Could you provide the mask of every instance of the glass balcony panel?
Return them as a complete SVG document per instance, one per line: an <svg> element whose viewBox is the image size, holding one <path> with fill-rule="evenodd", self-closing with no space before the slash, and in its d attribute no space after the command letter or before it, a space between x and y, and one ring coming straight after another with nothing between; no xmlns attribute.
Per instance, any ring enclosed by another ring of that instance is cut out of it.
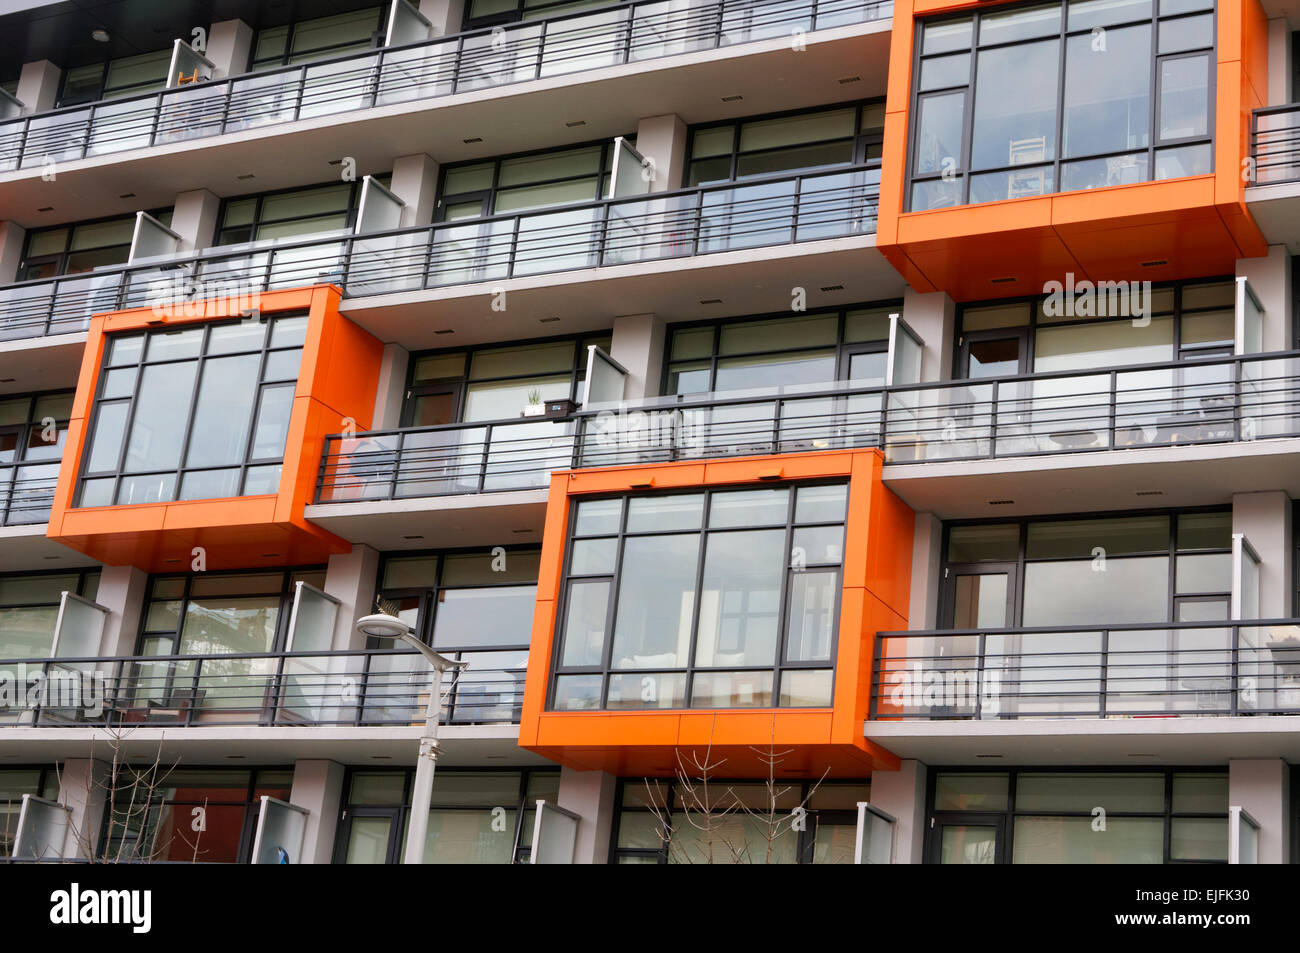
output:
<svg viewBox="0 0 1300 953"><path fill-rule="evenodd" d="M224 127L226 133L291 121L295 118L298 96L303 74L302 68L269 74L257 74L231 81L228 111Z"/></svg>
<svg viewBox="0 0 1300 953"><path fill-rule="evenodd" d="M698 196L690 194L664 198L642 199L609 205L602 264L608 265L690 256L694 254Z"/></svg>
<svg viewBox="0 0 1300 953"><path fill-rule="evenodd" d="M88 330L90 315L115 309L123 276L122 272L111 272L104 274L93 274L61 279L57 284L57 295L50 315L48 329L49 334L74 333Z"/></svg>
<svg viewBox="0 0 1300 953"><path fill-rule="evenodd" d="M331 115L370 107L372 103L379 70L380 58L378 53L365 56L308 66L305 70L298 118L303 119L324 115Z"/></svg>
<svg viewBox="0 0 1300 953"><path fill-rule="evenodd" d="M548 25L539 68L539 77L556 76L617 65L624 62L625 43L631 11L626 7L583 16L554 21Z"/></svg>
<svg viewBox="0 0 1300 953"><path fill-rule="evenodd" d="M465 92L526 81L536 78L543 53L541 24L509 29L501 34L491 33L465 37L462 43L462 51L455 81L455 92ZM504 43L497 37L504 36Z"/></svg>
<svg viewBox="0 0 1300 953"><path fill-rule="evenodd" d="M717 8L711 4L697 3L682 4L673 0L665 2L639 5L633 8L629 57L632 62L711 49L715 44L715 32L718 19Z"/></svg>
<svg viewBox="0 0 1300 953"><path fill-rule="evenodd" d="M1253 360L1240 363L1241 372L1238 439L1253 439L1263 437L1291 436L1300 433L1300 389L1295 382L1300 376L1300 358L1288 357L1265 360ZM1226 415L1228 407L1217 409L1217 415Z"/></svg>
<svg viewBox="0 0 1300 953"><path fill-rule="evenodd" d="M1062 715L1092 715L1100 712L1101 677L1103 673L1102 636L1100 632L1055 632L1051 633L990 633L986 638L983 681L988 691L995 687L1000 702L995 713L984 707L985 716L1052 717Z"/></svg>
<svg viewBox="0 0 1300 953"><path fill-rule="evenodd" d="M405 50L390 51L384 53L376 94L376 105L384 105L450 95L452 91L457 59L457 41L447 42Z"/></svg>
<svg viewBox="0 0 1300 953"><path fill-rule="evenodd" d="M371 451L374 455L367 466L373 469L375 478L386 479L393 466L397 466L397 480L394 496L402 498L478 492L486 455L489 432L486 428L463 428L407 433L402 441L400 456L391 461L385 460L382 448ZM376 491L387 492L384 488L377 486Z"/></svg>
<svg viewBox="0 0 1300 953"><path fill-rule="evenodd" d="M701 194L700 219L696 254L709 254L767 245L788 243L793 240L795 227L795 198L797 183L793 181L778 181L769 183L708 191Z"/></svg>
<svg viewBox="0 0 1300 953"><path fill-rule="evenodd" d="M539 274L594 267L599 263L603 225L602 208L589 208L562 212L524 216L518 220L518 231L513 259L513 275Z"/></svg>
<svg viewBox="0 0 1300 953"><path fill-rule="evenodd" d="M722 39L720 46L732 45L777 37L789 38L795 30L807 32L813 29L812 6L802 0L769 0L761 3L739 6L723 5L721 21Z"/></svg>
<svg viewBox="0 0 1300 953"><path fill-rule="evenodd" d="M85 147L85 156L91 156L110 154L130 149L150 147L154 120L159 108L158 96L115 103L101 103L94 107L91 124Z"/></svg>
<svg viewBox="0 0 1300 953"><path fill-rule="evenodd" d="M874 233L876 228L876 193L881 179L878 168L835 175L826 175L804 178L800 185L795 241L807 241Z"/></svg>
<svg viewBox="0 0 1300 953"><path fill-rule="evenodd" d="M990 451L991 426L993 422L993 385L969 383L946 387L890 392L887 399L886 424L887 440L886 457L891 462L950 459L987 456Z"/></svg>
<svg viewBox="0 0 1300 953"><path fill-rule="evenodd" d="M155 144L167 144L219 135L223 132L225 115L232 86L226 82L184 87L176 91L163 94L160 98L154 140Z"/></svg>
<svg viewBox="0 0 1300 953"><path fill-rule="evenodd" d="M57 163L76 160L82 157L91 119L92 110L88 108L29 118L21 165L22 168L32 168L52 161Z"/></svg>
<svg viewBox="0 0 1300 953"><path fill-rule="evenodd" d="M515 219L504 219L473 224L433 229L429 256L427 285L431 287L495 280L507 277L510 272L511 252L515 223Z"/></svg>
<svg viewBox="0 0 1300 953"><path fill-rule="evenodd" d="M48 521L59 470L59 463L20 467L0 477L0 493L9 492L9 503L5 519L5 525L34 524ZM13 476L12 485L6 485L11 472Z"/></svg>
<svg viewBox="0 0 1300 953"><path fill-rule="evenodd" d="M423 285L425 264L429 251L429 235L423 232L378 236L358 236L352 240L346 275L346 288L349 295L355 297L420 289Z"/></svg>
<svg viewBox="0 0 1300 953"><path fill-rule="evenodd" d="M46 334L46 322L55 306L55 294L60 285L54 281L30 285L18 285L0 289L0 340L9 340ZM88 327L88 313L85 322Z"/></svg>
<svg viewBox="0 0 1300 953"><path fill-rule="evenodd" d="M23 121L0 122L0 172L13 171L18 168L21 159L25 125Z"/></svg>

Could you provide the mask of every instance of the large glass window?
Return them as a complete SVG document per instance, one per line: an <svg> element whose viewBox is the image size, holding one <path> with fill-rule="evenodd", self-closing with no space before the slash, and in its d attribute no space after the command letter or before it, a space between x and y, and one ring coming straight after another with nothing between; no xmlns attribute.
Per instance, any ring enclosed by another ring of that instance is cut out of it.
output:
<svg viewBox="0 0 1300 953"><path fill-rule="evenodd" d="M107 340L88 446L83 455L79 507L260 495L278 492L291 409L309 319L304 315L186 327L180 330L116 334Z"/></svg>
<svg viewBox="0 0 1300 953"><path fill-rule="evenodd" d="M560 771L553 769L483 771L440 767L435 777L423 861L430 864L503 864L528 862L536 813L535 804L538 799L554 804L558 798ZM409 771L357 771L350 772L335 848L335 862L354 864L394 864L403 861L410 811L412 775Z"/></svg>
<svg viewBox="0 0 1300 953"><path fill-rule="evenodd" d="M378 5L346 13L297 21L289 24L261 29L257 33L250 69L254 71L286 65L293 65L360 52L381 44L387 17L387 5Z"/></svg>
<svg viewBox="0 0 1300 953"><path fill-rule="evenodd" d="M44 658L50 655L62 592L67 591L93 601L97 594L100 572L95 570L71 570L55 573L21 573L0 575L0 659Z"/></svg>
<svg viewBox="0 0 1300 953"><path fill-rule="evenodd" d="M73 391L60 391L43 394L17 397L0 398L0 525L13 525L47 521L56 482L74 395Z"/></svg>
<svg viewBox="0 0 1300 953"><path fill-rule="evenodd" d="M605 334L584 338L553 339L521 344L497 345L452 351L435 351L411 356L409 382L403 418L403 426L430 426L461 422L517 419L525 406L538 401L581 400L589 346L595 345L609 351L611 336Z"/></svg>
<svg viewBox="0 0 1300 953"><path fill-rule="evenodd" d="M354 227L360 197L361 183L357 181L328 183L296 189L243 196L227 199L223 203L215 242L220 246L278 239L286 239L344 231ZM378 176L376 180L387 185L391 176Z"/></svg>
<svg viewBox="0 0 1300 953"><path fill-rule="evenodd" d="M611 860L615 863L698 863L853 864L857 828L856 803L870 800L870 784L865 781L811 781L783 778L772 787L763 781L692 780L651 778L630 778L619 781L619 806L611 843Z"/></svg>
<svg viewBox="0 0 1300 953"><path fill-rule="evenodd" d="M502 214L513 214L546 207L592 202L608 196L613 148L612 140L447 166L442 172L435 220L448 222Z"/></svg>
<svg viewBox="0 0 1300 953"><path fill-rule="evenodd" d="M465 5L462 29L468 31L508 23L541 19L615 5L620 0L464 0Z"/></svg>
<svg viewBox="0 0 1300 953"><path fill-rule="evenodd" d="M14 767L0 770L0 858L7 858L11 856L24 794L51 800L57 800L60 788L58 770L54 768L32 767Z"/></svg>
<svg viewBox="0 0 1300 953"><path fill-rule="evenodd" d="M166 764L119 766L116 771L114 796L108 799L101 839L102 857L113 862L248 863L250 859L262 795L289 801L294 770L265 768L253 771L243 770L172 767Z"/></svg>
<svg viewBox="0 0 1300 953"><path fill-rule="evenodd" d="M23 255L18 271L18 281L86 273L99 268L127 263L134 231L136 214L127 215L28 231L26 236ZM165 225L171 225L172 208L154 210L148 213Z"/></svg>
<svg viewBox="0 0 1300 953"><path fill-rule="evenodd" d="M1096 864L1226 862L1228 858L1228 774L1221 770L1181 769L1120 770L1026 769L996 772L938 769L932 776L927 855L928 863Z"/></svg>
<svg viewBox="0 0 1300 953"><path fill-rule="evenodd" d="M847 104L824 109L698 126L691 130L685 186L694 186L717 182L738 181L760 176L854 165L879 164L883 138L884 102Z"/></svg>
<svg viewBox="0 0 1300 953"><path fill-rule="evenodd" d="M831 703L847 486L836 484L725 490L580 501L574 507L551 706L555 710L713 708L827 707Z"/></svg>
<svg viewBox="0 0 1300 953"><path fill-rule="evenodd" d="M890 315L901 310L901 303L842 310L672 326L668 335L665 394L687 395L764 388L792 387L845 380L868 386L885 385Z"/></svg>
<svg viewBox="0 0 1300 953"><path fill-rule="evenodd" d="M155 91L165 88L172 51L170 44L166 49L128 56L118 57L67 69L63 74L58 102L59 108Z"/></svg>
<svg viewBox="0 0 1300 953"><path fill-rule="evenodd" d="M1231 586L1231 512L1227 510L1198 510L1101 517L951 524L947 529L943 617L945 628L986 628L1082 625L1089 627L1144 623L1228 619Z"/></svg>
<svg viewBox="0 0 1300 953"><path fill-rule="evenodd" d="M909 176L909 209L913 211L1210 173L1213 123L1209 96L1214 45L1213 0L1197 0L1172 6L1145 0L1068 0L924 21L917 34Z"/></svg>

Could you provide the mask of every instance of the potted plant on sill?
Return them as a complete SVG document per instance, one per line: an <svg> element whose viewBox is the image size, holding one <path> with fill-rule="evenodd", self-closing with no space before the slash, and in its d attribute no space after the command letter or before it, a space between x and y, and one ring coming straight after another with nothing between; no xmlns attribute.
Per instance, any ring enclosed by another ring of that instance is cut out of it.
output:
<svg viewBox="0 0 1300 953"><path fill-rule="evenodd" d="M527 393L527 402L521 412L521 416L526 417L542 416L545 412L545 407L541 397L540 389L534 388Z"/></svg>

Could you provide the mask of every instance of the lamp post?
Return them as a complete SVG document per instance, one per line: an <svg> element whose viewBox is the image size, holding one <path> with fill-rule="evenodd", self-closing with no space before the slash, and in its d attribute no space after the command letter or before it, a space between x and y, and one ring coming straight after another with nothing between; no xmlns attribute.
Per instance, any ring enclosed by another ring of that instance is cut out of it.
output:
<svg viewBox="0 0 1300 953"><path fill-rule="evenodd" d="M443 672L466 667L468 663L447 658L416 637L412 627L397 617L386 614L374 614L359 619L356 624L357 632L379 639L394 639L415 648L431 665L432 675L424 731L421 737L412 796L411 811L403 864L422 864L431 802L433 779L439 747L437 742L441 705L441 687Z"/></svg>

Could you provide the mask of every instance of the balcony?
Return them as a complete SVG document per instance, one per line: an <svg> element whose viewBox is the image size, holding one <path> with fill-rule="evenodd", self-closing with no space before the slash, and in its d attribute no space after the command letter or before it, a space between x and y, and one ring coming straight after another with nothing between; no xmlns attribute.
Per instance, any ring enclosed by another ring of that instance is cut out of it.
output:
<svg viewBox="0 0 1300 953"><path fill-rule="evenodd" d="M48 521L58 476L60 464L56 461L36 464L10 465L0 466L0 526L18 526L44 523Z"/></svg>
<svg viewBox="0 0 1300 953"><path fill-rule="evenodd" d="M1240 622L1187 622L1116 626L884 632L877 634L870 719L937 721L1087 718L1111 719L1300 714L1300 619Z"/></svg>
<svg viewBox="0 0 1300 953"><path fill-rule="evenodd" d="M38 703L0 710L0 724L36 727L345 726L424 725L430 679L427 663L416 653L391 650L314 653L268 653L0 660L0 672L13 678L20 694L38 678L43 690L26 694ZM441 722L451 725L519 724L525 669L470 669L460 672L445 693Z"/></svg>
<svg viewBox="0 0 1300 953"><path fill-rule="evenodd" d="M1293 254L1300 251L1300 235L1295 226L1300 210L1300 104L1288 104L1253 110L1252 114L1250 152L1252 178L1248 180L1246 196L1250 211L1269 243L1286 243Z"/></svg>
<svg viewBox="0 0 1300 953"><path fill-rule="evenodd" d="M320 284L338 284L352 298L625 265L873 234L880 171L861 168L765 180L751 184L726 184L477 220L470 222L305 241L216 249L199 256L167 259L50 280L26 282L0 288L0 340L85 331L92 314L183 301L188 297L233 297Z"/></svg>
<svg viewBox="0 0 1300 953"><path fill-rule="evenodd" d="M1130 366L1088 374L1054 374L905 386L855 388L849 384L827 384L772 394L698 398L661 397L606 410L585 410L564 421L506 421L328 436L316 493L316 503L372 501L545 488L554 470L882 446L888 463L951 462L1252 441L1300 435L1300 352L1203 361Z"/></svg>

